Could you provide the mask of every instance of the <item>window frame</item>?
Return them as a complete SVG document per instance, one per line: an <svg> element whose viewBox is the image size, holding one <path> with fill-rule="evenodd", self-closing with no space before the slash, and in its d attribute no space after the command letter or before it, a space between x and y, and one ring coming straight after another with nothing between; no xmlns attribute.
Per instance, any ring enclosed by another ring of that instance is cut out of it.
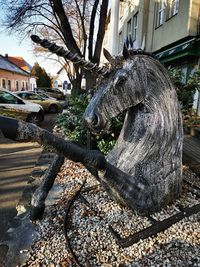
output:
<svg viewBox="0 0 200 267"><path fill-rule="evenodd" d="M12 83L10 79L9 78L7 82L8 88L8 90L11 91Z"/></svg>
<svg viewBox="0 0 200 267"><path fill-rule="evenodd" d="M26 81L22 80L21 85L21 89L24 90L25 90L25 82Z"/></svg>
<svg viewBox="0 0 200 267"><path fill-rule="evenodd" d="M176 15L178 14L179 10L180 0L167 0L166 16L166 21L172 18Z"/></svg>
<svg viewBox="0 0 200 267"><path fill-rule="evenodd" d="M130 18L127 22L127 34L128 38L130 35L132 38L132 18Z"/></svg>
<svg viewBox="0 0 200 267"><path fill-rule="evenodd" d="M17 79L15 82L15 90L18 91L19 91L19 81Z"/></svg>
<svg viewBox="0 0 200 267"><path fill-rule="evenodd" d="M133 43L137 38L138 24L138 12L134 14L132 21L132 35Z"/></svg>
<svg viewBox="0 0 200 267"><path fill-rule="evenodd" d="M118 51L119 53L122 49L123 45L123 34L122 29L119 33L119 40L118 47Z"/></svg>
<svg viewBox="0 0 200 267"><path fill-rule="evenodd" d="M158 0L160 1L156 3L157 7L156 5L156 28L158 28L163 25L164 21L165 11L165 0Z"/></svg>
<svg viewBox="0 0 200 267"><path fill-rule="evenodd" d="M6 80L7 79L3 78L1 80L1 85L3 89L6 89Z"/></svg>

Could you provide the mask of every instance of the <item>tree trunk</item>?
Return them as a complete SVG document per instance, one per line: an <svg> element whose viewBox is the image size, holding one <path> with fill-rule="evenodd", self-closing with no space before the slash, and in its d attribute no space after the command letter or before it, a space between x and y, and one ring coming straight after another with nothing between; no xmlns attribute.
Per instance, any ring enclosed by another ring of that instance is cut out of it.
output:
<svg viewBox="0 0 200 267"><path fill-rule="evenodd" d="M86 91L89 92L91 91L94 92L96 86L96 82L97 76L95 73L91 73L90 71L85 71L86 85Z"/></svg>
<svg viewBox="0 0 200 267"><path fill-rule="evenodd" d="M73 96L77 96L81 94L82 91L81 86L82 77L82 73L79 73L79 69L75 64L74 66L76 74L76 78L72 81L72 90L71 92Z"/></svg>
<svg viewBox="0 0 200 267"><path fill-rule="evenodd" d="M82 78L80 77L77 78L72 81L72 88L71 93L73 96L77 96L81 94L82 90L81 89L81 82Z"/></svg>

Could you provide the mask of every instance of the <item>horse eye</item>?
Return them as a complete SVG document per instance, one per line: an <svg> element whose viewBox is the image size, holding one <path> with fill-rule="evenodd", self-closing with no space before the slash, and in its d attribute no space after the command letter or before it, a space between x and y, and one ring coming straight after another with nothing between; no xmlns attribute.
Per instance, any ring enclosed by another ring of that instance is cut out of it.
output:
<svg viewBox="0 0 200 267"><path fill-rule="evenodd" d="M116 86L117 85L118 86L122 86L126 80L126 78L125 77L121 77L117 82Z"/></svg>

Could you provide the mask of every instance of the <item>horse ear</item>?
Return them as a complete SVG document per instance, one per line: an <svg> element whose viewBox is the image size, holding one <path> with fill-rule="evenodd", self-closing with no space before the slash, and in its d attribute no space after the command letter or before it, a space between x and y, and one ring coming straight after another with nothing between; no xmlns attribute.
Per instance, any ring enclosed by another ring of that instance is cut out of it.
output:
<svg viewBox="0 0 200 267"><path fill-rule="evenodd" d="M110 62L114 61L113 60L113 58L109 51L107 49L103 48L103 53L105 58Z"/></svg>
<svg viewBox="0 0 200 267"><path fill-rule="evenodd" d="M130 54L127 47L125 43L124 42L123 51L123 55L124 59L126 59L130 58Z"/></svg>

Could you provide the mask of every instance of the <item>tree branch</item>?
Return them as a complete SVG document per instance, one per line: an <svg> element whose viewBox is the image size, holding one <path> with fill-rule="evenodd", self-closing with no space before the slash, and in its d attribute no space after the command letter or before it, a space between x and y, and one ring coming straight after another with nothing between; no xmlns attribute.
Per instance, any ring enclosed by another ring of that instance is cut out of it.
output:
<svg viewBox="0 0 200 267"><path fill-rule="evenodd" d="M102 3L100 12L99 27L97 35L97 39L95 49L93 58L93 62L99 64L100 59L100 55L102 46L103 39L105 34L105 29L107 13L108 5L108 0L103 0Z"/></svg>
<svg viewBox="0 0 200 267"><path fill-rule="evenodd" d="M94 25L97 9L99 2L99 0L95 0L92 11L91 15L90 26L89 38L88 51L88 56L89 60L92 60L93 52L93 45L94 29Z"/></svg>
<svg viewBox="0 0 200 267"><path fill-rule="evenodd" d="M82 56L79 48L73 36L72 30L67 17L64 10L61 0L49 0L52 2L53 6L53 8L60 21L61 29L64 36L65 42L66 45L68 49L74 53L76 53L80 56Z"/></svg>
<svg viewBox="0 0 200 267"><path fill-rule="evenodd" d="M85 57L86 50L87 36L84 23L85 13L86 0L84 0L83 7L83 14L81 14L81 11L78 4L77 0L75 0L76 5L78 12L81 22L82 29L84 42L83 55Z"/></svg>

